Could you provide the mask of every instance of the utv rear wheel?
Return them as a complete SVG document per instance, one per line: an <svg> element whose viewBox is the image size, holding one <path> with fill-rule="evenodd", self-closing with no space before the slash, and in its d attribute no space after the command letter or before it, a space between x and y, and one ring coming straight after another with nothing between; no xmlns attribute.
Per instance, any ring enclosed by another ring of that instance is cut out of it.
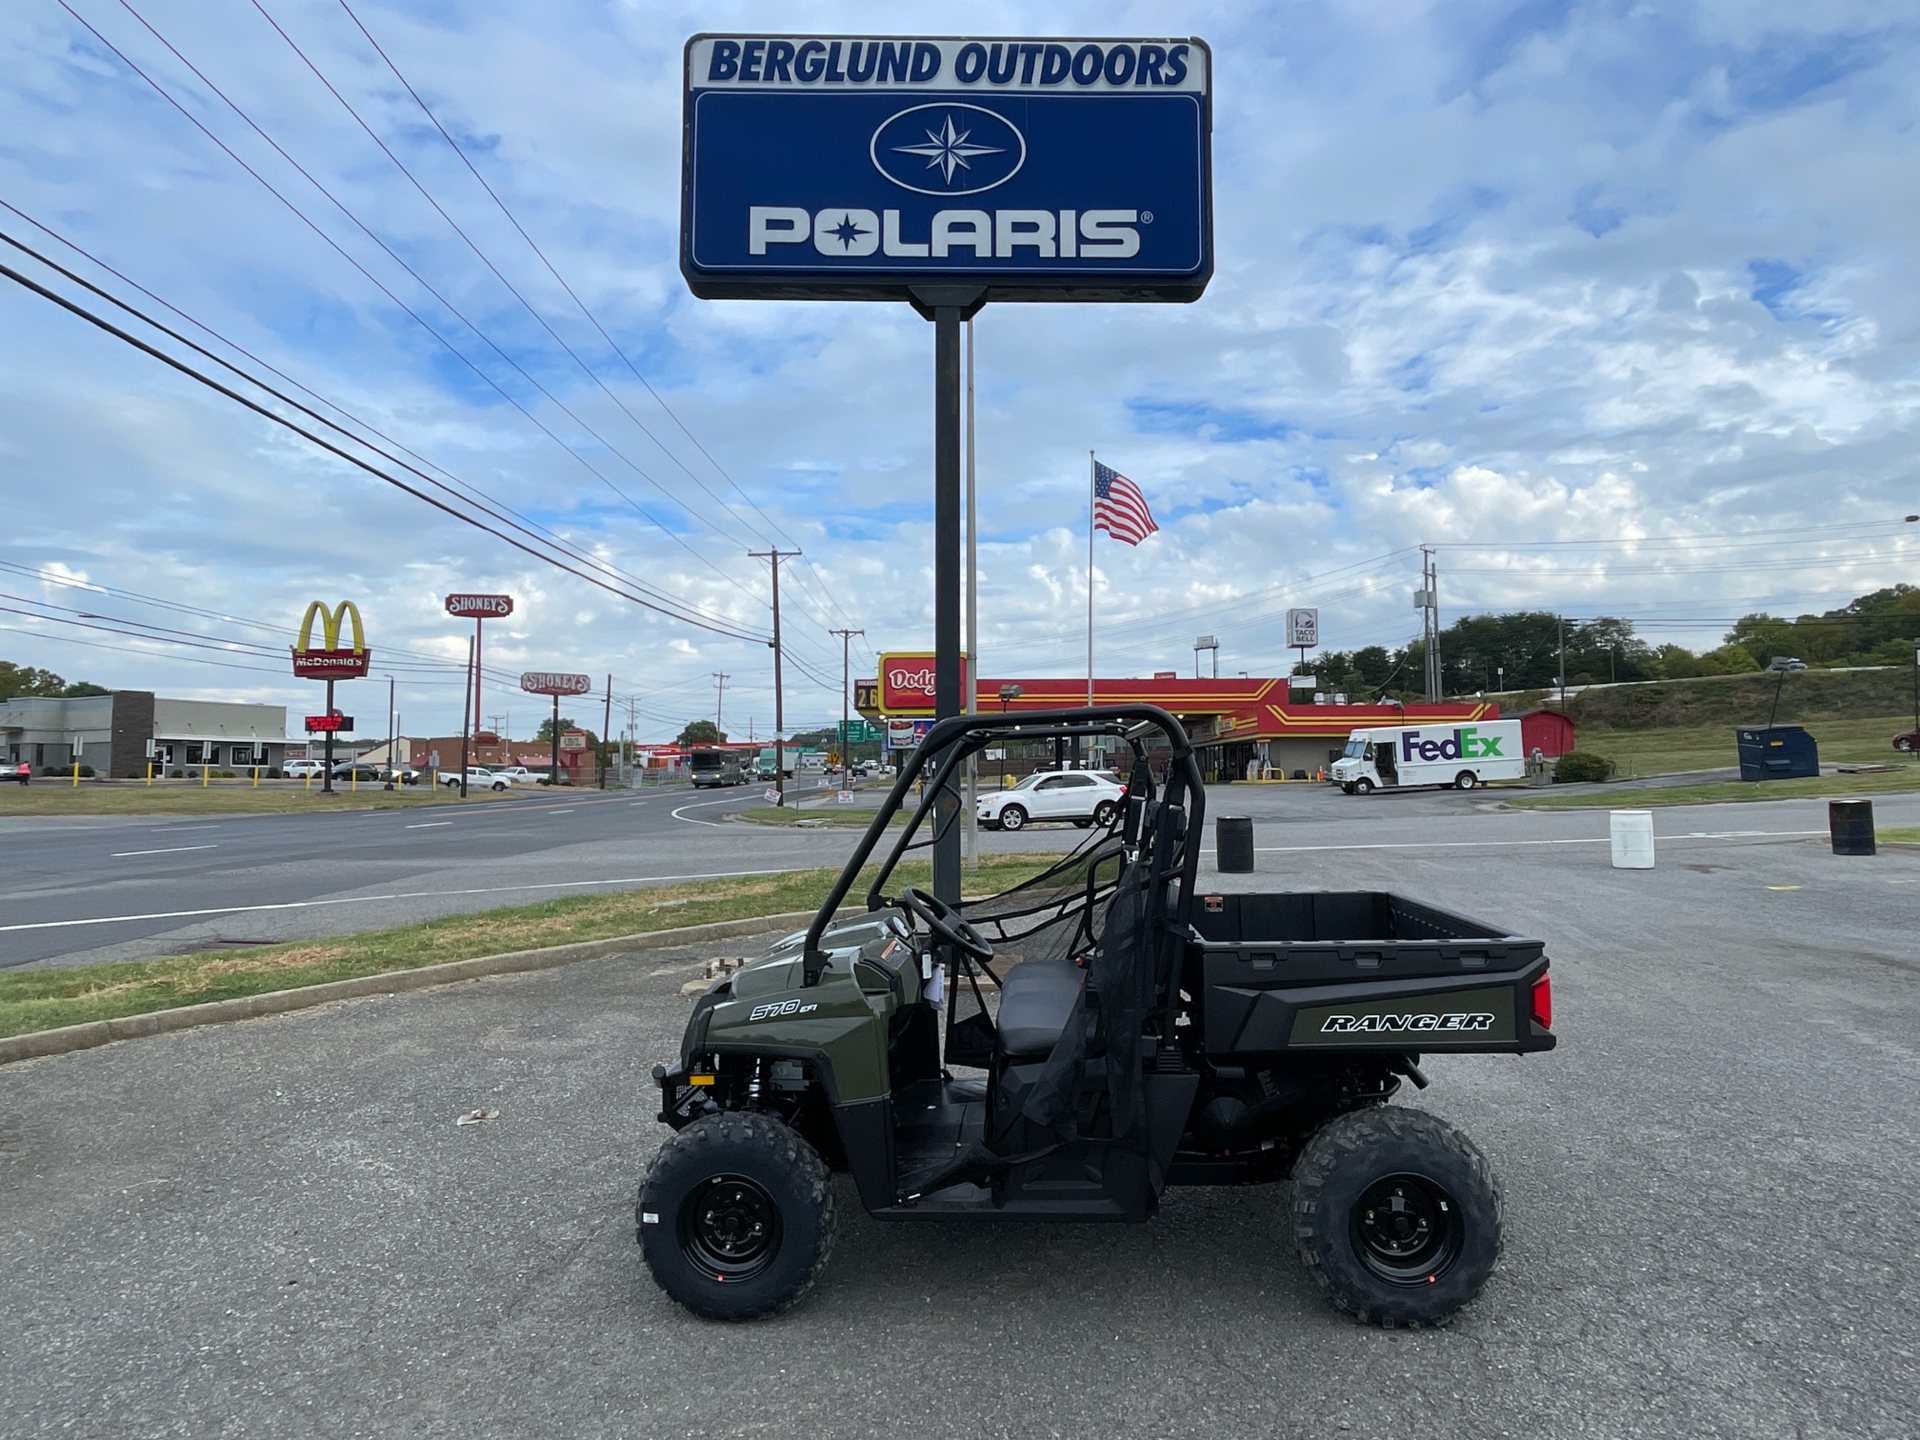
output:
<svg viewBox="0 0 1920 1440"><path fill-rule="evenodd" d="M1000 828L1007 831L1018 831L1024 827L1028 819L1027 814L1021 805L1011 804L1004 807L999 817Z"/></svg>
<svg viewBox="0 0 1920 1440"><path fill-rule="evenodd" d="M1308 1271L1334 1304L1364 1323L1412 1327L1441 1323L1477 1296L1491 1272L1501 1249L1500 1196L1487 1160L1463 1134L1428 1113L1395 1107L1379 1107L1343 1115L1321 1128L1303 1150L1294 1170L1293 1199L1296 1244Z"/></svg>
<svg viewBox="0 0 1920 1440"><path fill-rule="evenodd" d="M640 1192L637 1210L639 1244L656 1282L677 1302L709 1320L746 1320L774 1314L791 1306L814 1284L831 1254L837 1224L827 1168L813 1148L791 1129L767 1116L735 1113L703 1119L679 1132L662 1147Z"/></svg>

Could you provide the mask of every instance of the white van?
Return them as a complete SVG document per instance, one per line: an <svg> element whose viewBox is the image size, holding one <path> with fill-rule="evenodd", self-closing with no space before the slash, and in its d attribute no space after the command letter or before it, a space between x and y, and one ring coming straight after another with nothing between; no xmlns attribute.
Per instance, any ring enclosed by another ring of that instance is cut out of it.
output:
<svg viewBox="0 0 1920 1440"><path fill-rule="evenodd" d="M1518 720L1454 724L1434 724L1352 730L1343 755L1331 767L1331 777L1348 794L1364 794L1376 788L1435 786L1468 789L1495 780L1523 780L1527 776Z"/></svg>

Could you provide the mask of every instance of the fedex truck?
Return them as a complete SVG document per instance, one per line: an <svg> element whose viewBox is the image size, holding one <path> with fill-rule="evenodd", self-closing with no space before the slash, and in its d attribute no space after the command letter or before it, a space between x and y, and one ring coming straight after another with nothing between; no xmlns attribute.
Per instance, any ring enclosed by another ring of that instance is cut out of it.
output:
<svg viewBox="0 0 1920 1440"><path fill-rule="evenodd" d="M1348 794L1367 793L1374 789L1437 786L1466 789L1494 780L1523 780L1526 775L1519 720L1355 729L1351 733L1343 755L1331 767L1331 777Z"/></svg>

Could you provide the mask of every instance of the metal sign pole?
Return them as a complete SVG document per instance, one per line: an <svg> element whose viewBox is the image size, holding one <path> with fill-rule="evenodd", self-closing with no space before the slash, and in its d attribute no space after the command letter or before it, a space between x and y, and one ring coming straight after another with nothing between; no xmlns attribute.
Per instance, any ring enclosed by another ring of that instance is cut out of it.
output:
<svg viewBox="0 0 1920 1440"><path fill-rule="evenodd" d="M978 305L979 291L943 290L917 293L916 304L924 315L930 309L935 328L934 465L935 559L935 721L961 714L961 364L960 325ZM935 896L950 905L959 902L961 890L959 795L950 790L936 799L933 883Z"/></svg>
<svg viewBox="0 0 1920 1440"><path fill-rule="evenodd" d="M323 794L333 794L333 775L335 730L330 724L325 733L324 750L324 759ZM335 711L334 694L334 681L329 678L326 682L326 697L325 712L330 721ZM203 762L206 757L203 750Z"/></svg>
<svg viewBox="0 0 1920 1440"><path fill-rule="evenodd" d="M559 743L560 739L560 697L556 692L553 696L553 708L550 739L551 747L551 774L550 785L557 787L560 781Z"/></svg>
<svg viewBox="0 0 1920 1440"><path fill-rule="evenodd" d="M462 736L460 792L463 801L468 795L468 773L470 766L470 741L472 716L467 713L466 706L467 694L463 690L463 732ZM473 682L473 672L476 655L474 642L470 642L467 683L470 687Z"/></svg>
<svg viewBox="0 0 1920 1440"><path fill-rule="evenodd" d="M966 324L965 385L965 595L966 643L964 648L963 711L968 715L976 713L979 666L978 652L977 533L974 371L974 324L970 318ZM980 864L977 801L977 754L967 757L963 797L965 854L968 868L977 869Z"/></svg>

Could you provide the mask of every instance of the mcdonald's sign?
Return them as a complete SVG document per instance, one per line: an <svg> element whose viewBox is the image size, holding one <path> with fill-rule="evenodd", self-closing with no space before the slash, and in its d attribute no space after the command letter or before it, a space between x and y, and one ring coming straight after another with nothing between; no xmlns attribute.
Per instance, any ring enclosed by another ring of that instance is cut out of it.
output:
<svg viewBox="0 0 1920 1440"><path fill-rule="evenodd" d="M293 673L300 678L327 679L354 678L366 675L370 664L370 652L366 646L361 616L354 602L344 601L330 611L323 602L313 601L306 610L292 654ZM340 644L342 621L351 619L351 647L344 647ZM322 646L316 648L312 645L315 616L320 618Z"/></svg>

